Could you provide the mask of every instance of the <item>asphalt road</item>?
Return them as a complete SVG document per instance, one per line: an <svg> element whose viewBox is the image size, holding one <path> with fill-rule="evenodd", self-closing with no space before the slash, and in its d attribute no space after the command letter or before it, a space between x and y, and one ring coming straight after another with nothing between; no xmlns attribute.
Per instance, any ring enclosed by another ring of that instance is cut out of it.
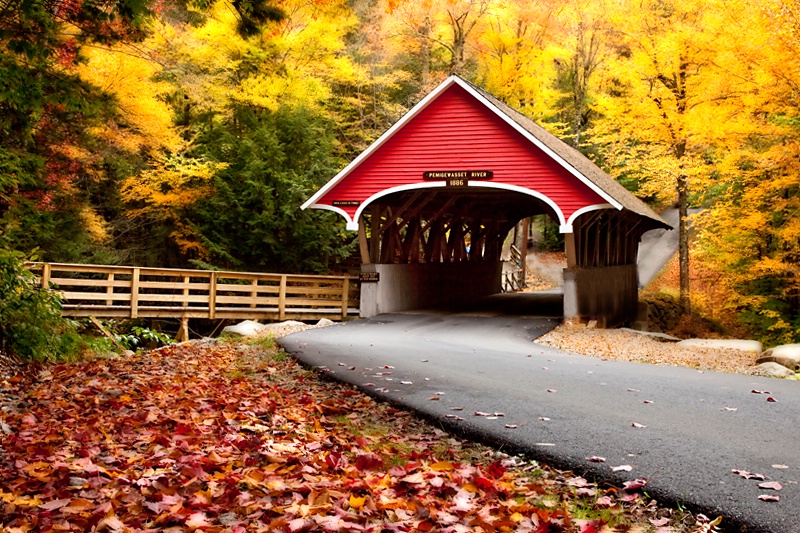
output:
<svg viewBox="0 0 800 533"><path fill-rule="evenodd" d="M722 514L726 525L747 525L747 532L800 533L800 459L797 448L800 437L800 382L604 360L575 355L535 344L531 341L558 324L560 318L530 318L524 314L538 307L529 300L515 316L497 314L501 307L496 299L494 308L457 314L429 313L390 314L290 335L280 341L284 348L305 363L328 371L332 377L350 383L374 396L409 407L452 431L563 468L569 468L598 480L619 484L635 478L648 478L647 493L661 501L683 505L712 517ZM758 488L760 481L739 477L732 468L762 474L784 486L780 492ZM761 494L780 495L780 502L759 501ZM475 411L505 414L494 419L474 415ZM611 466L631 465L631 472L612 472ZM589 456L605 456L605 464L586 461ZM537 306L548 315L550 307ZM751 390L770 391L759 395ZM458 421L446 415L462 416Z"/></svg>
<svg viewBox="0 0 800 533"><path fill-rule="evenodd" d="M638 262L639 284L645 286L655 279L661 270L678 251L678 243L679 237L678 226L679 218L677 209L671 208L664 211L661 216L667 223L673 226L674 230L666 230L662 229L652 230L644 234L639 245ZM689 210L689 215L695 215L702 210L693 208Z"/></svg>

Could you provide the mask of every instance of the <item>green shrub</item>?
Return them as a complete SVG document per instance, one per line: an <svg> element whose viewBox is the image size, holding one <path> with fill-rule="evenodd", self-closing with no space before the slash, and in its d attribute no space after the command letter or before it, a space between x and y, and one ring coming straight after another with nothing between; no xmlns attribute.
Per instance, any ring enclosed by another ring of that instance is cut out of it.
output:
<svg viewBox="0 0 800 533"><path fill-rule="evenodd" d="M19 252L0 248L0 348L13 353L27 361L51 361L75 358L85 347L85 343L78 334L76 324L72 321L65 319L61 316L61 303L58 294L42 288L36 276L24 267L24 256Z"/></svg>
<svg viewBox="0 0 800 533"><path fill-rule="evenodd" d="M173 343L174 339L169 335L146 327L132 326L129 333L121 333L115 334L116 340L130 350L135 350L139 348L153 348Z"/></svg>

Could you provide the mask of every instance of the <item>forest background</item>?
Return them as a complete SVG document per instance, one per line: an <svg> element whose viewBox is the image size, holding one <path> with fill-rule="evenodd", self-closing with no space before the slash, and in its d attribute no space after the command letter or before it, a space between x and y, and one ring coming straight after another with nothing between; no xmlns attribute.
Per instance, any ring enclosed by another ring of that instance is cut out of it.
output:
<svg viewBox="0 0 800 533"><path fill-rule="evenodd" d="M800 340L800 4L790 0L413 0L0 0L0 244L2 249L49 261L291 272L344 270L353 248L353 236L333 213L299 210L301 204L450 73L456 73L486 89L582 151L634 193L657 208L681 202L706 209L693 221L692 265L716 296L712 303L702 289L692 292L694 305L734 319L745 331L771 344Z"/></svg>

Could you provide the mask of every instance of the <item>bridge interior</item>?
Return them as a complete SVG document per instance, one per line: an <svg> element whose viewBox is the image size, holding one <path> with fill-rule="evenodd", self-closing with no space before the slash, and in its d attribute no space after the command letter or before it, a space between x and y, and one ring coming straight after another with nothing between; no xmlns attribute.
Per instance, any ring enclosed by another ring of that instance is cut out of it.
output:
<svg viewBox="0 0 800 533"><path fill-rule="evenodd" d="M427 263L499 260L504 240L511 229L523 218L540 214L554 215L553 210L539 199L523 194L489 188L473 187L448 187L419 189L394 193L383 197L371 204L359 223L362 263Z"/></svg>

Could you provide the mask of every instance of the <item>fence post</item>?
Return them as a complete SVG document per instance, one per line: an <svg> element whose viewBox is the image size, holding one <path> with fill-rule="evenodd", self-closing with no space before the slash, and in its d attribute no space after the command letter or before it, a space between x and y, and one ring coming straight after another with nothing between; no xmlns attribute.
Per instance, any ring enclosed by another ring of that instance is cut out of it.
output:
<svg viewBox="0 0 800 533"><path fill-rule="evenodd" d="M42 263L42 273L41 277L42 287L45 289L49 289L51 274L51 267L50 263Z"/></svg>
<svg viewBox="0 0 800 533"><path fill-rule="evenodd" d="M257 277L252 280L251 285L253 286L253 290L250 294L251 299L252 297L253 302L250 304L250 308L255 308L257 307L256 300L258 296L257 287L258 289L258 283L259 279Z"/></svg>
<svg viewBox="0 0 800 533"><path fill-rule="evenodd" d="M217 281L217 276L216 272L211 272L209 282L209 319L215 319L216 315Z"/></svg>
<svg viewBox="0 0 800 533"><path fill-rule="evenodd" d="M137 266L132 269L131 287L130 306L130 318L137 318L138 316L139 285L140 279L140 270Z"/></svg>
<svg viewBox="0 0 800 533"><path fill-rule="evenodd" d="M183 279L183 283L184 285L182 293L184 298L181 303L181 307L187 308L189 305L188 298L189 294L189 290L190 276L184 274Z"/></svg>
<svg viewBox="0 0 800 533"><path fill-rule="evenodd" d="M342 284L342 303L341 307L342 315L342 321L346 320L348 314L349 300L349 278L344 276Z"/></svg>
<svg viewBox="0 0 800 533"><path fill-rule="evenodd" d="M109 284L106 289L106 294L113 294L114 291L113 282L115 279L115 274L112 272L107 275L107 280ZM109 299L110 300L106 300L106 305L109 306L113 305L113 301Z"/></svg>
<svg viewBox="0 0 800 533"><path fill-rule="evenodd" d="M278 305L279 317L279 321L285 320L286 291L287 279L287 275L281 275L280 277L279 300Z"/></svg>

